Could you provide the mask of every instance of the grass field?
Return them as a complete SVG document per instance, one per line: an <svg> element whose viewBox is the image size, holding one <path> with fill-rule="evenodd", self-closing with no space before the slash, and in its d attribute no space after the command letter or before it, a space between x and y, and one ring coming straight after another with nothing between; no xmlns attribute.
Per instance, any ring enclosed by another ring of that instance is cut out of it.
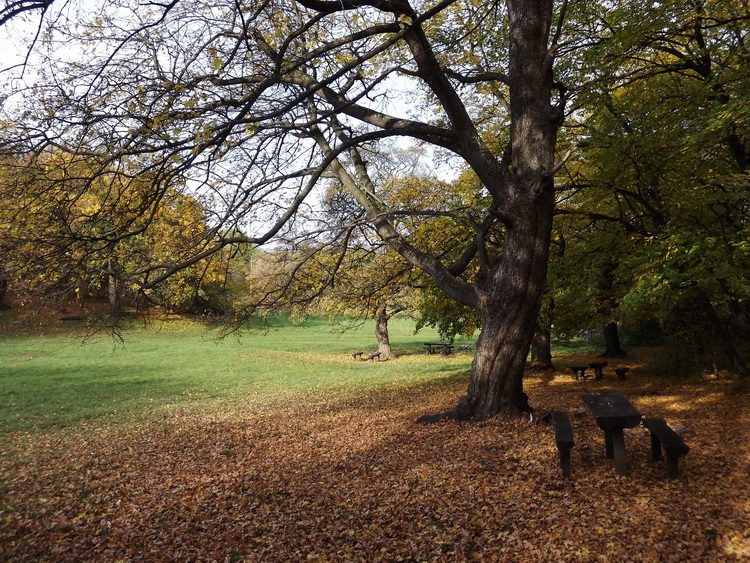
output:
<svg viewBox="0 0 750 563"><path fill-rule="evenodd" d="M268 331L260 331L219 339L218 334L197 323L182 321L154 323L145 328L136 326L124 333L124 343L105 335L86 339L81 331L73 334L56 331L52 334L0 335L0 433L24 430L73 427L79 424L112 423L120 419L149 416L197 405L277 401L296 394L304 394L314 401L315 397L398 384L419 384L468 369L471 357L468 353L449 356L426 356L421 353L423 342L440 340L435 332L427 329L415 335L412 321L396 319L390 322L390 334L394 351L403 357L397 362L353 362L351 353L361 351L375 351L374 324L367 323L357 330L341 331L324 320L313 319L301 325L280 321Z"/></svg>

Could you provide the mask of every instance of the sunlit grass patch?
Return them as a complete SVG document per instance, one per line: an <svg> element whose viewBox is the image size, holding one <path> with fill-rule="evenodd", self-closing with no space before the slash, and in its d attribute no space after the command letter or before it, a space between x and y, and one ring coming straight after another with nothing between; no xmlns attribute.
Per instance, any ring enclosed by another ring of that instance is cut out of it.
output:
<svg viewBox="0 0 750 563"><path fill-rule="evenodd" d="M376 349L373 326L368 322L360 330L341 332L340 328L317 320L301 325L276 323L270 330L218 338L218 333L196 323L154 323L145 327L137 325L123 333L123 343L104 335L87 339L78 334L0 336L0 432L70 427L83 423L111 423L117 420L159 415L165 410L242 403L251 397L273 399L290 395L310 396L352 392L398 384L417 384L467 369L472 355L426 356L421 353L423 341L439 339L431 330L414 335L414 324L405 320L391 321L391 339L399 359L386 362L352 360L351 353Z"/></svg>

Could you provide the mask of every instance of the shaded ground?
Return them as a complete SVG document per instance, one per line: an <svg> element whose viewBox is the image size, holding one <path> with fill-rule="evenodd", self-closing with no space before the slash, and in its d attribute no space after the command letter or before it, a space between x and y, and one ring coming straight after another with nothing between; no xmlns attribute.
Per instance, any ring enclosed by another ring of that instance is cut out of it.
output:
<svg viewBox="0 0 750 563"><path fill-rule="evenodd" d="M413 420L427 412L438 412L452 405L465 388L464 377L426 388L397 389L370 397L302 400L300 405L277 405L261 411L197 412L175 415L137 427L77 431L64 435L13 436L11 451L0 460L0 559L7 561L454 561L557 560L708 561L750 559L750 431L750 396L725 394L726 380L679 385L652 378L635 358L609 363L604 381L575 382L563 366L583 360L565 360L556 374L531 373L526 384L532 403L541 410L582 408L581 394L607 389L622 390L645 416L662 416L695 432L685 437L692 451L681 460L678 480L664 480L662 464L648 462L649 437L640 431L626 435L630 477L619 478L604 453L603 436L589 415L572 418L577 444L572 454L573 476L567 481L560 474L551 426L545 424L505 423L415 425ZM614 365L631 365L630 378L622 383L612 376Z"/></svg>

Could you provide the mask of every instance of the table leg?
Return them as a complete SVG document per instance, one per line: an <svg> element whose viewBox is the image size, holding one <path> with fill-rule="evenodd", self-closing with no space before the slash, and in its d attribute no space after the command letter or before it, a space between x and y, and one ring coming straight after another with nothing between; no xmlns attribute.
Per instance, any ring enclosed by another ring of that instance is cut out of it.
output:
<svg viewBox="0 0 750 563"><path fill-rule="evenodd" d="M610 429L604 430L605 438L605 446L606 454L607 458L612 459L614 456L613 442L613 438L612 433L614 432Z"/></svg>
<svg viewBox="0 0 750 563"><path fill-rule="evenodd" d="M612 435L613 448L614 452L615 466L617 474L621 476L626 476L627 474L623 428L616 428L611 431Z"/></svg>

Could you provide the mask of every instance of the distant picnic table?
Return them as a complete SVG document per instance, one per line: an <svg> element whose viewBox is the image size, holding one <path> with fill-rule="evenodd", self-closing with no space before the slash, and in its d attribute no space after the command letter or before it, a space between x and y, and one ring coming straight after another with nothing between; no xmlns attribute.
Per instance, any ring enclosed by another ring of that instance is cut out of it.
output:
<svg viewBox="0 0 750 563"><path fill-rule="evenodd" d="M450 354L455 345L444 343L424 343L425 349L425 353L429 355L441 352L445 355Z"/></svg>

